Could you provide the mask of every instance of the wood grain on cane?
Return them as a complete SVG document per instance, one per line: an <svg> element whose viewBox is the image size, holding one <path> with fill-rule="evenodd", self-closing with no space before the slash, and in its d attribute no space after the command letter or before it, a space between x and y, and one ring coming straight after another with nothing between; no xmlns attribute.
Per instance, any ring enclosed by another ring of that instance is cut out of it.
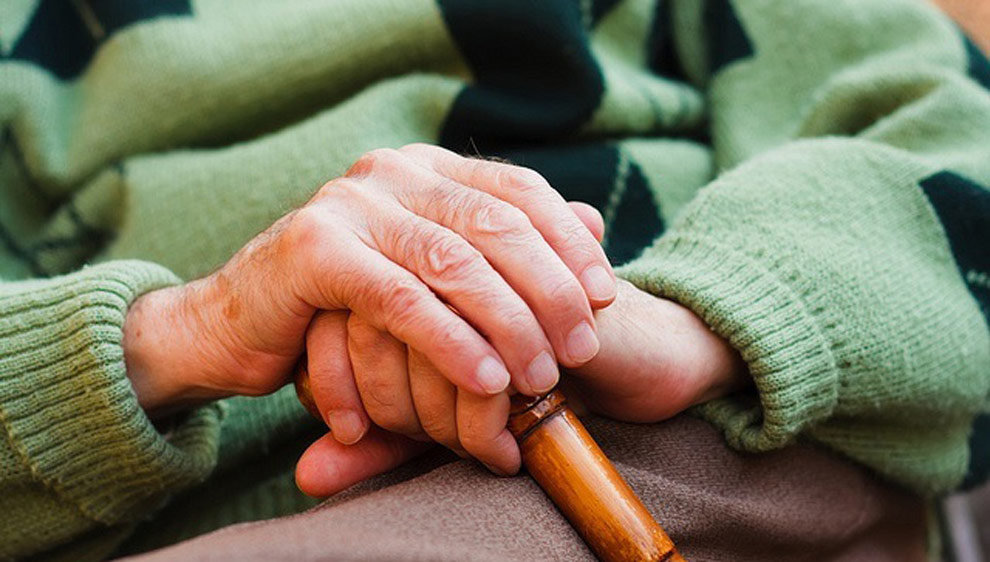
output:
<svg viewBox="0 0 990 562"><path fill-rule="evenodd" d="M567 404L558 390L537 398L514 395L508 427L519 443L524 466L599 558L606 562L645 561L683 561L673 543L604 454Z"/></svg>

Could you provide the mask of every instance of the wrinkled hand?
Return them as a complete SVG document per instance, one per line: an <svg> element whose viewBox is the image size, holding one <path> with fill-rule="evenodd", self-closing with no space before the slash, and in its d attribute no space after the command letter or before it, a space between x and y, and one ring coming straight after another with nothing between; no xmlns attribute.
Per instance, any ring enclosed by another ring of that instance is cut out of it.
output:
<svg viewBox="0 0 990 562"><path fill-rule="evenodd" d="M350 311L322 311L313 319L307 334L307 361L305 366L317 407L338 442L349 445L358 442L373 423L383 429L418 440L439 442L463 456L474 456L502 475L518 471L520 461L517 443L506 429L509 407L508 392L485 396L456 388L424 354L408 346L386 332L377 329L358 314ZM601 215L591 206L581 203L570 203L572 210L596 239L600 239L604 228Z"/></svg>
<svg viewBox="0 0 990 562"><path fill-rule="evenodd" d="M690 407L734 392L751 383L745 364L737 352L690 310L675 302L657 297L620 280L616 300L610 307L595 312L602 344L601 351L593 360L578 368L567 370L562 384L567 395L595 412L617 420L648 423L667 419Z"/></svg>
<svg viewBox="0 0 990 562"><path fill-rule="evenodd" d="M561 383L568 397L598 413L620 420L636 422L655 422L671 417L691 406L728 394L750 383L744 363L737 353L690 310L678 304L641 291L625 281L620 281L615 303L595 313L602 348L594 359L577 369L569 369ZM364 438L350 446L341 443L328 434L311 446L299 461L296 474L297 483L304 492L316 496L327 496L362 480L395 467L426 448L425 444L401 435L372 428ZM481 427L505 427L505 419L500 411L487 420L480 409L473 417L461 416L460 396L448 382L428 390L436 395L429 399L438 406L436 411L428 410L437 422L418 421L429 436L458 452L466 451L484 462L497 472L514 472L518 467L518 457L500 443L464 441L464 428ZM420 412L417 391L419 376L434 383L439 379L417 361L409 361L408 384L397 385L406 395L402 400L412 400L415 409L403 422L393 421L392 429L416 428L416 412ZM409 436L417 433L406 429Z"/></svg>
<svg viewBox="0 0 990 562"><path fill-rule="evenodd" d="M304 347L305 335L317 311L353 311L367 327L403 343L436 365L444 379L469 393L480 396L500 395L510 382L521 392L534 394L552 387L558 379L557 363L575 367L588 361L599 349L591 308L607 305L615 296L615 279L599 245L564 200L536 172L506 164L463 158L441 148L412 144L399 150L376 150L364 156L343 176L324 185L306 205L284 217L249 243L216 273L190 284L145 294L132 305L125 323L124 346L128 372L142 405L150 412L234 394L257 395L272 392L286 383ZM324 413L337 409L336 397L346 396L347 380L313 375L314 398Z"/></svg>

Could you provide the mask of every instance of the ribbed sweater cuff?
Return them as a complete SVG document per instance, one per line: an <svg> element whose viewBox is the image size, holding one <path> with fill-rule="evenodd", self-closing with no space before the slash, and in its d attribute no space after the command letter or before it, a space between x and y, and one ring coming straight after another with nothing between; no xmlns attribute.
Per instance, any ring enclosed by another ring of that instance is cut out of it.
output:
<svg viewBox="0 0 990 562"><path fill-rule="evenodd" d="M778 276L771 258L762 259L705 239L667 235L638 259L620 268L617 273L642 289L680 303L693 311L740 352L748 367L758 393L758 401L745 392L708 402L698 408L699 414L722 429L731 446L742 450L763 451L787 445L804 428L831 415L838 393L838 371L827 341L811 310L789 279Z"/></svg>
<svg viewBox="0 0 990 562"><path fill-rule="evenodd" d="M13 446L35 476L60 497L76 505L86 516L109 525L135 515L161 501L164 495L205 478L215 463L219 429L219 414L213 406L194 411L166 438L158 432L142 411L126 375L122 345L122 329L129 303L145 292L180 282L171 272L157 265L136 261L120 261L97 265L63 277L4 284L0 288L0 420Z"/></svg>

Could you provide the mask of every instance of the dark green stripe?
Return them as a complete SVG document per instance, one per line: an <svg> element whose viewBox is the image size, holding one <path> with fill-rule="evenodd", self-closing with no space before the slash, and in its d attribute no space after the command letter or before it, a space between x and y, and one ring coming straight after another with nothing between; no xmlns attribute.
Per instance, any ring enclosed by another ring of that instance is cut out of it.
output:
<svg viewBox="0 0 990 562"><path fill-rule="evenodd" d="M966 476L961 486L962 489L971 489L987 481L990 471L990 415L984 414L976 418L969 438L970 460Z"/></svg>
<svg viewBox="0 0 990 562"><path fill-rule="evenodd" d="M672 2L665 0L657 0L647 44L647 59L650 69L659 75L677 81L688 82L678 53L674 35Z"/></svg>
<svg viewBox="0 0 990 562"><path fill-rule="evenodd" d="M20 247L12 235L2 223L0 223L0 240L12 255L27 265L33 274L37 276L47 276L48 274L29 252Z"/></svg>
<svg viewBox="0 0 990 562"><path fill-rule="evenodd" d="M566 200L586 202L606 214L611 194L616 186L620 160L619 151L614 145L602 143L507 151L499 155L519 165L529 167L541 173ZM613 219L608 226L609 232L605 250L611 262L620 264L632 259L653 242L663 231L661 216L643 174L635 163L628 162L623 196L616 206Z"/></svg>
<svg viewBox="0 0 990 562"><path fill-rule="evenodd" d="M754 52L751 42L736 13L730 0L707 0L704 11L704 19L710 55L710 70L712 75L716 74L726 66L740 59L753 56Z"/></svg>
<svg viewBox="0 0 990 562"><path fill-rule="evenodd" d="M32 192L36 194L49 206L49 210L54 209L57 205L56 198L44 190L38 181L36 181L26 163L24 154L10 128L8 128L3 131L2 142L3 148L9 151L20 172L27 182Z"/></svg>
<svg viewBox="0 0 990 562"><path fill-rule="evenodd" d="M661 215L647 182L639 167L632 161L627 175L624 195L616 209L608 236L606 251L613 264L620 265L634 259L664 231Z"/></svg>
<svg viewBox="0 0 990 562"><path fill-rule="evenodd" d="M919 184L938 216L946 233L954 258L969 289L979 304L987 321L990 326L990 288L974 276L990 276L990 189L960 175L947 171L942 171L922 180Z"/></svg>
<svg viewBox="0 0 990 562"><path fill-rule="evenodd" d="M978 303L990 327L990 287L971 276L978 275L990 276L990 190L960 175L947 171L942 171L924 179L919 184L935 211L946 233L955 261L970 291ZM985 482L990 474L990 416L982 415L975 420L969 442L970 460L963 487L968 489Z"/></svg>
<svg viewBox="0 0 990 562"><path fill-rule="evenodd" d="M449 31L472 69L477 82L466 87L456 99L441 132L439 143L455 151L466 152L474 144L485 154L539 141L559 139L575 131L588 120L600 101L604 88L601 72L590 51L578 2L571 0L438 0Z"/></svg>
<svg viewBox="0 0 990 562"><path fill-rule="evenodd" d="M617 149L602 143L592 144L525 149L503 152L498 155L518 165L531 168L539 172L567 200L585 202L604 212L614 180L618 157Z"/></svg>
<svg viewBox="0 0 990 562"><path fill-rule="evenodd" d="M115 31L130 24L164 15L187 15L191 13L190 0L87 0L76 2L68 0L40 0L32 16L7 58L29 62L42 67L63 80L75 78L85 69L100 44Z"/></svg>
<svg viewBox="0 0 990 562"><path fill-rule="evenodd" d="M616 6L622 2L622 0L593 0L591 7L591 20L592 27L596 26L602 18Z"/></svg>
<svg viewBox="0 0 990 562"><path fill-rule="evenodd" d="M967 54L968 62L968 74L985 88L990 90L990 62L987 58L973 42L963 34L963 40Z"/></svg>

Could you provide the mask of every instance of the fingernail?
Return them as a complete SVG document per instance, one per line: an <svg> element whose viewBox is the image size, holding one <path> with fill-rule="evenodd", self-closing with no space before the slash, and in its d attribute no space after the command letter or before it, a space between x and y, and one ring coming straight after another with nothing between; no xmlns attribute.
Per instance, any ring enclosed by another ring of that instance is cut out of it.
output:
<svg viewBox="0 0 990 562"><path fill-rule="evenodd" d="M615 281L606 269L599 265L595 265L586 269L581 278L581 282L591 299L598 300L608 300L614 298L617 290Z"/></svg>
<svg viewBox="0 0 990 562"><path fill-rule="evenodd" d="M508 385L510 381L510 375L503 365L493 357L487 356L481 362L477 370L477 378L478 382L487 393L496 394L504 390Z"/></svg>
<svg viewBox="0 0 990 562"><path fill-rule="evenodd" d="M543 351L534 358L530 363L527 369L527 375L529 384L534 391L540 393L550 390L557 382L559 375L556 362L548 352Z"/></svg>
<svg viewBox="0 0 990 562"><path fill-rule="evenodd" d="M328 423L331 429L331 432L335 439L342 444L349 445L356 443L363 437L367 429L361 417L356 413L350 410L333 410L328 415Z"/></svg>
<svg viewBox="0 0 990 562"><path fill-rule="evenodd" d="M571 360L575 363L582 364L592 359L598 353L600 343L590 325L586 322L582 322L575 327L568 335L566 344L568 353Z"/></svg>

